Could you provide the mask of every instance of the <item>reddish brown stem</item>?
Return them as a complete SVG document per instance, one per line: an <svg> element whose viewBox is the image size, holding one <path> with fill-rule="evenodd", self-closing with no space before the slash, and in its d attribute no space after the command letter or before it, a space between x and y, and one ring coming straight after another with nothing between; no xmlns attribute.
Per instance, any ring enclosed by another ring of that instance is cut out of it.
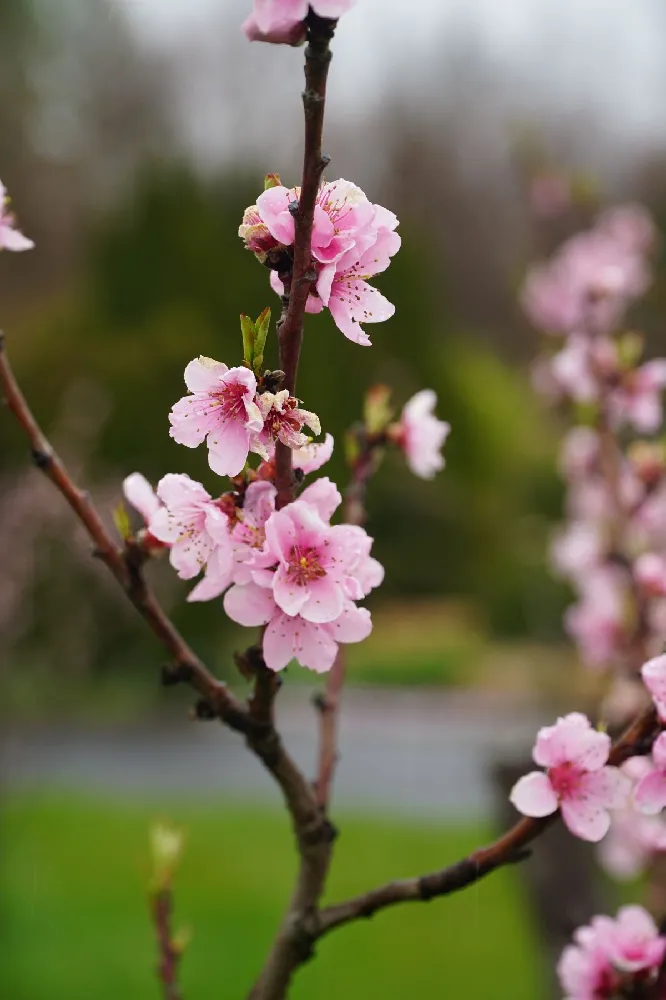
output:
<svg viewBox="0 0 666 1000"><path fill-rule="evenodd" d="M295 213L295 226L293 263L287 309L279 329L279 366L285 374L283 385L291 394L295 394L306 303L316 277L311 254L311 242L315 205L322 174L329 160L322 154L322 142L327 79L331 56L329 44L336 24L310 13L307 20L308 42L305 52L305 88L302 95L305 123L304 159L300 198ZM276 450L276 484L278 489L277 506L281 507L293 500L292 450L278 442Z"/></svg>
<svg viewBox="0 0 666 1000"><path fill-rule="evenodd" d="M154 893L151 897L151 911L157 938L159 954L159 960L157 968L158 979L162 987L164 1000L182 1000L182 995L177 982L177 976L180 954L173 941L171 925L172 907L172 898L170 890L164 888Z"/></svg>

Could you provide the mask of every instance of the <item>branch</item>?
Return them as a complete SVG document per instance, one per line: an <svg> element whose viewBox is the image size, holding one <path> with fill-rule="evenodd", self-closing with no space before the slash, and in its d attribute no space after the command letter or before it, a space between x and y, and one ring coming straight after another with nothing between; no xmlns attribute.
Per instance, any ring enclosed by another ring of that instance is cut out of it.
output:
<svg viewBox="0 0 666 1000"><path fill-rule="evenodd" d="M303 334L303 324L307 300L316 278L311 255L311 242L315 205L322 173L329 161L322 153L322 141L327 79L331 56L329 45L334 33L336 22L322 18L311 12L306 20L308 44L305 53L305 88L302 95L305 120L304 162L300 196L295 214L295 228L292 275L288 290L288 303L279 330L279 367L285 374L283 385L294 396ZM278 490L277 507L281 507L293 500L293 479L291 449L278 442L276 450L276 485Z"/></svg>
<svg viewBox="0 0 666 1000"><path fill-rule="evenodd" d="M158 941L159 955L159 961L157 969L159 981L162 986L164 1000L182 1000L182 995L177 983L177 971L180 958L180 953L173 940L171 930L172 895L169 889L162 889L154 893L151 897L151 911Z"/></svg>
<svg viewBox="0 0 666 1000"><path fill-rule="evenodd" d="M529 856L529 846L559 817L559 812L543 818L523 817L507 832L489 846L479 849L453 865L432 874L389 883L341 903L330 906L321 911L315 936L320 937L341 926L358 919L371 917L377 912L398 903L425 901L450 894L473 884L491 872L506 865L518 862ZM658 731L657 712L651 707L635 720L613 747L609 756L609 763L616 766L637 753L644 753Z"/></svg>
<svg viewBox="0 0 666 1000"><path fill-rule="evenodd" d="M111 571L128 597L172 657L173 665L165 669L165 683L186 681L202 696L209 717L218 717L233 729L246 732L252 724L248 714L223 682L214 677L185 641L163 610L142 576L140 565L131 549L126 552L119 548L105 526L87 491L82 490L75 484L62 461L53 449L34 417L13 373L5 350L4 335L0 332L0 385L9 408L26 434L37 466L51 480L81 521L95 546L95 552Z"/></svg>

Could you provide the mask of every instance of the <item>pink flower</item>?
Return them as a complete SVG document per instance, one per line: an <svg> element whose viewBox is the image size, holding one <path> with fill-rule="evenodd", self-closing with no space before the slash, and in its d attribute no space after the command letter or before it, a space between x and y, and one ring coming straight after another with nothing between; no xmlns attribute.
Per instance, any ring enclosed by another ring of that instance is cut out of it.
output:
<svg viewBox="0 0 666 1000"><path fill-rule="evenodd" d="M637 808L642 812L648 815L655 815L661 812L666 806L666 733L662 732L655 741L652 750L652 760L655 767L641 778L634 792L634 801Z"/></svg>
<svg viewBox="0 0 666 1000"><path fill-rule="evenodd" d="M666 939L661 937L653 920L644 908L637 906L625 906L620 909L615 920L607 917L596 917L593 923L597 947L605 953L613 966L620 972L633 973L645 970L655 970L659 968L666 949Z"/></svg>
<svg viewBox="0 0 666 1000"><path fill-rule="evenodd" d="M312 240L313 267L317 276L316 284L307 301L307 312L317 313L327 306L336 324L348 339L367 347L371 341L360 325L364 322L381 322L394 314L394 306L366 280L385 270L400 246L400 237L395 231L398 221L395 215L381 206L371 203L359 188L343 179L323 185L318 194ZM294 218L288 208L300 198L300 189L277 186L269 189L259 196L256 208L262 224L280 246L290 246L294 239ZM284 289L276 271L271 270L270 282L275 292L281 295Z"/></svg>
<svg viewBox="0 0 666 1000"><path fill-rule="evenodd" d="M152 486L142 474L135 472L124 479L122 487L125 498L143 518L146 523L162 508L162 504L156 494Z"/></svg>
<svg viewBox="0 0 666 1000"><path fill-rule="evenodd" d="M239 226L238 235L244 241L246 248L256 255L262 264L270 252L276 249L279 245L278 241L271 234L262 218L257 205L253 205L246 208L241 225Z"/></svg>
<svg viewBox="0 0 666 1000"><path fill-rule="evenodd" d="M449 424L436 418L434 414L437 398L433 390L426 389L418 392L406 403L402 411L400 423L390 430L392 436L404 451L408 465L414 474L425 479L431 479L445 464L440 451L451 429Z"/></svg>
<svg viewBox="0 0 666 1000"><path fill-rule="evenodd" d="M620 909L615 919L604 916L595 916L589 925L578 928L574 935L574 943L565 948L558 964L558 975L569 1000L602 1000L620 995L619 990L630 992L631 983L627 981L627 976L635 975L643 987L652 981L660 966L666 949L666 940L660 936L657 928L649 914L641 906L625 906Z"/></svg>
<svg viewBox="0 0 666 1000"><path fill-rule="evenodd" d="M371 346L371 340L359 324L380 322L389 318L395 313L395 307L375 288L366 280L385 270L389 266L391 258L400 247L400 236L387 226L379 231L374 242L359 255L357 247L352 248L335 263L324 266L318 278L316 290L324 306L328 307L337 327L348 339L363 346Z"/></svg>
<svg viewBox="0 0 666 1000"><path fill-rule="evenodd" d="M256 401L263 422L262 431L252 436L250 448L266 460L273 454L276 440L293 449L301 448L308 443L309 439L302 431L304 424L317 436L321 431L321 425L317 415L298 406L298 400L285 389L277 393L265 392L256 397Z"/></svg>
<svg viewBox="0 0 666 1000"><path fill-rule="evenodd" d="M600 526L594 522L572 521L559 530L555 536L551 545L551 560L554 568L558 574L575 580L599 563L605 551L603 533Z"/></svg>
<svg viewBox="0 0 666 1000"><path fill-rule="evenodd" d="M622 646L626 637L625 607L628 583L624 573L612 566L604 565L586 573L579 582L581 594L579 602L566 610L564 622L566 631L576 640L583 662L592 667L605 667L616 657Z"/></svg>
<svg viewBox="0 0 666 1000"><path fill-rule="evenodd" d="M609 735L596 731L585 716L579 713L570 713L552 726L543 728L539 731L533 752L535 763L547 768L547 772L534 771L518 780L512 791L510 798L515 807L526 816L541 817L550 815L559 808L565 823L571 832L582 839L596 842L602 839L610 825L609 808L620 808L626 800L630 789L628 779L615 767L606 766L611 744Z"/></svg>
<svg viewBox="0 0 666 1000"><path fill-rule="evenodd" d="M591 943L585 944L578 939L576 944L569 945L564 949L557 966L557 975L566 994L565 1000L601 1000L612 997L618 978L611 966L607 957L602 950ZM575 937L579 938L581 930L584 942L590 928L580 928Z"/></svg>
<svg viewBox="0 0 666 1000"><path fill-rule="evenodd" d="M310 504L298 500L272 515L266 524L266 537L270 548L278 560L278 568L272 583L273 595L278 606L289 616L299 615L309 621L320 623L330 622L338 618L342 611L345 594L342 584L349 555L346 549L345 526L329 527Z"/></svg>
<svg viewBox="0 0 666 1000"><path fill-rule="evenodd" d="M376 240L377 227L373 225L377 209L367 198L363 191L355 185L343 179L332 182L323 184L318 193L315 209L312 236L312 253L316 261L322 264L329 264L337 261L348 251L355 247L359 248L358 256ZM295 223L288 206L299 203L300 187L289 189L283 186L275 186L263 192L257 200L257 208L261 219L274 239L281 245L290 246L294 243Z"/></svg>
<svg viewBox="0 0 666 1000"><path fill-rule="evenodd" d="M586 477L596 470L598 464L600 446L598 433L589 427L578 426L571 429L563 440L559 466L562 473L569 481Z"/></svg>
<svg viewBox="0 0 666 1000"><path fill-rule="evenodd" d="M189 600L209 599L223 591L230 581L232 558L228 517L213 500L201 484L192 480L187 475L167 474L158 484L157 495L164 505L152 516L148 526L150 533L159 540L170 546L170 561L182 579L191 579L206 567L207 576L190 595Z"/></svg>
<svg viewBox="0 0 666 1000"><path fill-rule="evenodd" d="M666 557L653 553L643 553L634 564L634 576L637 583L649 596L656 597L666 596Z"/></svg>
<svg viewBox="0 0 666 1000"><path fill-rule="evenodd" d="M244 626L266 625L263 641L263 651L266 664L271 670L280 671L294 658L302 665L320 673L331 669L337 653L338 643L351 643L361 641L369 635L372 627L370 615L366 609L358 608L350 601L345 601L336 620L326 623L317 623L305 619L300 615L287 615L276 604L270 589L251 583L244 586L235 585L225 594L224 605L228 617Z"/></svg>
<svg viewBox="0 0 666 1000"><path fill-rule="evenodd" d="M315 13L324 18L337 19L354 6L355 0L300 0L254 0L254 10L241 27L249 41L263 41L277 43L298 44L306 36L304 23L310 5Z"/></svg>
<svg viewBox="0 0 666 1000"><path fill-rule="evenodd" d="M185 382L192 395L184 397L175 404L169 416L171 425L170 434L178 443L194 448L207 439L210 468L220 475L235 476L241 472L247 459L252 435L258 434L263 429L263 420L255 399L256 381L254 374L245 367L230 368L211 359L201 357L189 363L185 370Z"/></svg>
<svg viewBox="0 0 666 1000"><path fill-rule="evenodd" d="M4 249L12 251L22 251L30 249L34 247L33 241L27 238L16 228L14 215L9 209L9 200L6 189L0 181L0 250Z"/></svg>
<svg viewBox="0 0 666 1000"><path fill-rule="evenodd" d="M294 469L299 469L306 475L318 470L329 461L332 455L334 446L334 439L332 435L327 433L323 442L310 442L293 451L292 462Z"/></svg>
<svg viewBox="0 0 666 1000"><path fill-rule="evenodd" d="M569 239L547 263L533 267L528 274L522 291L522 306L533 324L549 333L559 334L580 331L591 333L607 333L617 325L630 301L644 293L650 283L650 274L644 255L645 249L640 239L627 237L627 228L602 216L595 227Z"/></svg>
<svg viewBox="0 0 666 1000"><path fill-rule="evenodd" d="M610 414L616 426L631 425L641 433L651 434L659 430L663 421L662 392L666 385L666 359L658 358L648 362L637 369L626 372L617 388L612 391L609 397Z"/></svg>
<svg viewBox="0 0 666 1000"><path fill-rule="evenodd" d="M641 669L641 675L646 686L651 694L660 718L662 722L666 722L666 655L660 655L646 662Z"/></svg>
<svg viewBox="0 0 666 1000"><path fill-rule="evenodd" d="M275 558L266 545L265 524L275 510L276 489L272 483L265 481L259 481L249 485L245 493L242 510L237 511L237 520L231 532L233 548L233 583L245 584L253 581L253 571L265 569L275 563Z"/></svg>

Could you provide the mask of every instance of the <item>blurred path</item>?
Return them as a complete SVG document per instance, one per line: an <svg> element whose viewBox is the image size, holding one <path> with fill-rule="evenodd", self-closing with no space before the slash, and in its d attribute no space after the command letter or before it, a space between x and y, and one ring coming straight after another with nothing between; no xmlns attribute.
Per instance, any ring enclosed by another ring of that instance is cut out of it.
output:
<svg viewBox="0 0 666 1000"><path fill-rule="evenodd" d="M532 709L510 705L490 694L419 689L414 691L364 689L345 692L342 716L342 751L335 789L337 806L423 816L469 819L490 815L491 795L487 771L492 760L523 754L532 744L536 728L545 721ZM278 791L255 759L245 750L241 739L216 723L183 723L88 730L64 727L18 729L4 736L0 745L0 779L6 788L55 787L101 793L144 796L176 794L187 796L221 795L257 801L278 801ZM291 753L312 774L316 743L316 713L305 690L291 690L280 697L279 724Z"/></svg>

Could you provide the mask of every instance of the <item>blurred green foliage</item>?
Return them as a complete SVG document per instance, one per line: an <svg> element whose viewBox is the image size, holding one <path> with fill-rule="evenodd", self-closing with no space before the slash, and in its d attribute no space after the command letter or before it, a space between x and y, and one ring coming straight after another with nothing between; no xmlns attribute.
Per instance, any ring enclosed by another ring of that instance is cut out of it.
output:
<svg viewBox="0 0 666 1000"><path fill-rule="evenodd" d="M14 1000L67 1000L89 997L99 1000L146 1000L159 994L153 969L157 959L146 894L149 879L148 832L157 816L167 816L188 830L184 858L175 881L175 927L188 926L194 933L181 967L184 997L238 997L246 994L271 941L293 879L295 859L287 816L268 810L237 806L146 805L35 792L6 802L3 817L5 833L4 928L0 950L0 994ZM506 868L467 891L430 904L398 907L333 934L318 947L317 960L302 968L293 987L293 1000L367 1000L370 996L390 1000L436 995L503 1000L539 1000L539 976L532 931L520 906L516 871ZM327 898L340 899L388 879L435 869L464 855L491 836L487 829L343 817Z"/></svg>
<svg viewBox="0 0 666 1000"><path fill-rule="evenodd" d="M454 428L446 447L447 469L434 482L422 483L409 473L398 455L388 456L369 494L369 528L376 540L376 556L386 565L386 582L377 598L437 594L462 595L481 609L484 621L494 633L549 638L558 632L563 596L543 567L548 524L559 508L560 490L554 471L554 437L532 396L525 374L501 360L485 345L482 331L461 330L449 315L447 291L434 281L425 233L407 223L402 226L403 248L376 284L397 305L394 319L370 329L374 346L368 350L346 341L326 315L308 317L298 392L340 444L345 428L360 416L364 392L374 381L393 385L396 408L423 385L436 388L439 412ZM185 167L158 165L146 170L125 207L97 220L78 289L56 306L50 302L12 339L19 342L13 355L27 394L47 428L55 419L66 387L76 379L92 380L112 406L86 470L96 478L121 477L138 468L155 482L167 471L184 471L218 491L219 481L208 468L204 449L189 451L169 439L167 412L184 391L182 372L189 359L201 353L234 365L241 356L240 311L256 316L267 305L278 306L265 270L244 248L236 233L243 210L261 190L261 169L205 185ZM100 663L135 660L139 639L122 617L108 616L99 650ZM180 609L204 654L218 651L226 625L216 606ZM0 447L16 461L24 459L14 426L2 422ZM324 472L341 485L345 479L341 447ZM266 364L277 365L275 337L268 337Z"/></svg>

